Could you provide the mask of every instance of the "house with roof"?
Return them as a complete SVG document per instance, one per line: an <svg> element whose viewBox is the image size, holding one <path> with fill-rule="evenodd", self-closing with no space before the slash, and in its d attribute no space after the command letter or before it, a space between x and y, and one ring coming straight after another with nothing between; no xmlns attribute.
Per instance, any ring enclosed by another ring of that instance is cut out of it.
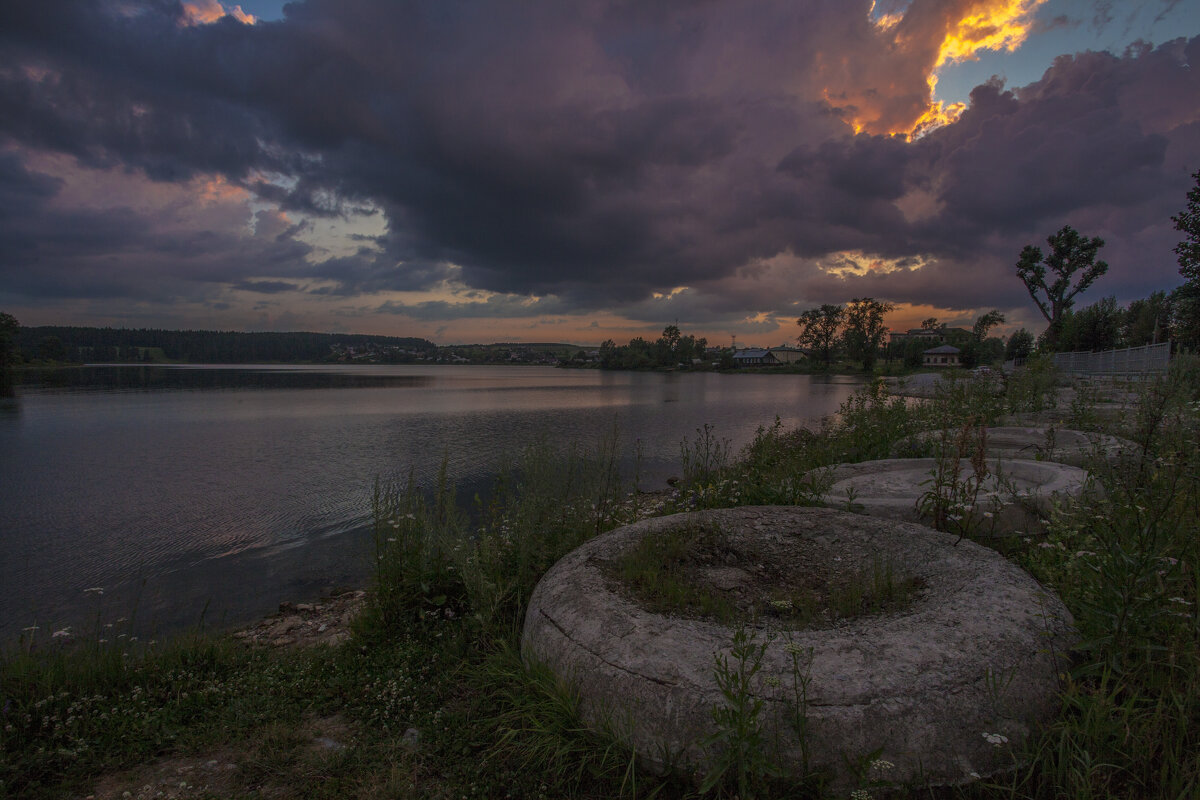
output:
<svg viewBox="0 0 1200 800"><path fill-rule="evenodd" d="M758 348L748 348L741 350L735 351L733 355L734 362L737 366L766 365L772 365L781 363L770 350Z"/></svg>
<svg viewBox="0 0 1200 800"><path fill-rule="evenodd" d="M956 367L961 365L961 353L960 349L951 345L943 345L923 351L923 366L944 367Z"/></svg>
<svg viewBox="0 0 1200 800"><path fill-rule="evenodd" d="M909 329L905 332L894 331L889 333L891 344L905 343L914 340L926 341L932 344L945 344L951 342L962 342L967 340L973 335L971 330L959 327L950 327L943 325L933 329L921 328Z"/></svg>

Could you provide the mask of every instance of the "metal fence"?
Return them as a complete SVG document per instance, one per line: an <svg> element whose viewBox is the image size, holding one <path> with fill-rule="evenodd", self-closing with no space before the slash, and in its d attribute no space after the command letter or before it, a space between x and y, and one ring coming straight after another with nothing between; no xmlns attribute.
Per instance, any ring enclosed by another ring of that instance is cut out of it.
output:
<svg viewBox="0 0 1200 800"><path fill-rule="evenodd" d="M1054 355L1054 364L1064 372L1091 375L1128 375L1149 374L1165 372L1168 368L1171 355L1171 346L1170 341L1158 344L1131 348L1098 352L1080 352L1058 353Z"/></svg>

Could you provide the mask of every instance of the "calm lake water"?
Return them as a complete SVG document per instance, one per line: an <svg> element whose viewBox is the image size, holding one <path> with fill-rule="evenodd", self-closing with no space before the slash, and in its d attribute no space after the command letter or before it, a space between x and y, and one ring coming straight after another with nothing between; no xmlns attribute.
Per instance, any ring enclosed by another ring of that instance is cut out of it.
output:
<svg viewBox="0 0 1200 800"><path fill-rule="evenodd" d="M41 383L20 385L16 400L0 400L0 642L7 643L36 622L41 636L69 624L78 632L131 615L144 636L200 622L231 625L271 612L283 600L304 600L336 586L364 586L368 576L369 500L374 480L414 474L427 485L444 457L463 491L483 490L505 460L539 437L593 446L616 425L630 469L635 439L642 445L642 489L664 488L665 478L678 472L680 443L706 422L738 448L778 415L789 427L833 414L859 382L843 377L605 372L534 367L438 366L167 367L117 366L58 371Z"/></svg>

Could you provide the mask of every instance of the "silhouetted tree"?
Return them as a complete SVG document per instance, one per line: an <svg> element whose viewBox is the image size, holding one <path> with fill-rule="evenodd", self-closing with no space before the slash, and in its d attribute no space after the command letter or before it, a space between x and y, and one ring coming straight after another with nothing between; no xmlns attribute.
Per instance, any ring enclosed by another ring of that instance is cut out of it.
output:
<svg viewBox="0 0 1200 800"><path fill-rule="evenodd" d="M1007 359L1022 359L1027 358L1033 352L1034 338L1028 330L1021 328L1014 332L1009 338L1006 344L1004 356Z"/></svg>
<svg viewBox="0 0 1200 800"><path fill-rule="evenodd" d="M864 370L872 370L887 330L883 323L883 316L894 309L894 304L878 301L871 298L854 298L847 306L845 312L845 328L843 339L849 356L853 359L861 361Z"/></svg>
<svg viewBox="0 0 1200 800"><path fill-rule="evenodd" d="M1185 346L1193 348L1200 347L1200 169L1192 175L1196 185L1188 192L1186 209L1178 215L1171 217L1176 229L1184 234L1184 240L1178 243L1174 249L1180 268L1180 273L1187 281L1172 293L1172 327L1176 340Z"/></svg>
<svg viewBox="0 0 1200 800"><path fill-rule="evenodd" d="M0 312L0 396L5 396L12 393L11 367L14 360L14 344L19 327L19 323L12 315Z"/></svg>
<svg viewBox="0 0 1200 800"><path fill-rule="evenodd" d="M820 308L807 310L801 314L796 323L801 326L802 332L796 339L802 347L806 347L823 362L827 369L831 362L838 334L845 312L844 306L824 303Z"/></svg>
<svg viewBox="0 0 1200 800"><path fill-rule="evenodd" d="M1178 215L1172 216L1172 220L1177 230L1184 234L1185 239L1177 244L1174 251L1177 255L1181 275L1190 282L1200 282L1200 169L1191 175L1196 184L1187 194L1187 208Z"/></svg>
<svg viewBox="0 0 1200 800"><path fill-rule="evenodd" d="M1121 332L1125 317L1125 312L1117 307L1115 297L1109 296L1078 311L1068 311L1063 317L1058 340L1060 349L1066 351L1087 351L1092 352L1118 348L1122 343Z"/></svg>
<svg viewBox="0 0 1200 800"><path fill-rule="evenodd" d="M1042 339L1048 350L1056 350L1063 314L1073 306L1075 297L1086 289L1109 268L1105 261L1096 261L1096 255L1105 242L1098 237L1087 239L1069 226L1064 226L1061 230L1047 238L1051 253L1044 257L1040 248L1028 244L1022 251L1016 267L1018 277L1023 281L1031 297L1049 324ZM1080 272L1077 282L1072 287L1072 276ZM1053 275L1052 280L1047 280L1047 270Z"/></svg>
<svg viewBox="0 0 1200 800"><path fill-rule="evenodd" d="M997 309L993 309L979 317L974 324L973 329L973 336L977 342L981 342L985 340L989 331L994 327L1005 322L1005 315Z"/></svg>
<svg viewBox="0 0 1200 800"><path fill-rule="evenodd" d="M1154 291L1149 297L1131 302L1124 316L1122 327L1122 339L1124 346L1133 347L1159 343L1168 340L1170 325L1173 313L1172 297L1163 291Z"/></svg>

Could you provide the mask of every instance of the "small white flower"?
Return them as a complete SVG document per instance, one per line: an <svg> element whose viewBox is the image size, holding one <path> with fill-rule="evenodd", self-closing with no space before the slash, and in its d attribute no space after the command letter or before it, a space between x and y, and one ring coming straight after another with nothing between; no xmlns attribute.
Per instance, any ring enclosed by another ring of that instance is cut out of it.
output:
<svg viewBox="0 0 1200 800"><path fill-rule="evenodd" d="M1003 735L1004 734L983 732L982 735L988 743L996 747L999 747L1009 742L1009 738Z"/></svg>
<svg viewBox="0 0 1200 800"><path fill-rule="evenodd" d="M93 593L97 595L104 595L104 587L91 587L83 590L84 593Z"/></svg>
<svg viewBox="0 0 1200 800"><path fill-rule="evenodd" d="M72 634L69 626L52 633L52 638L69 638Z"/></svg>
<svg viewBox="0 0 1200 800"><path fill-rule="evenodd" d="M872 769L884 771L894 768L894 763L883 759L876 759L871 762L870 767Z"/></svg>

